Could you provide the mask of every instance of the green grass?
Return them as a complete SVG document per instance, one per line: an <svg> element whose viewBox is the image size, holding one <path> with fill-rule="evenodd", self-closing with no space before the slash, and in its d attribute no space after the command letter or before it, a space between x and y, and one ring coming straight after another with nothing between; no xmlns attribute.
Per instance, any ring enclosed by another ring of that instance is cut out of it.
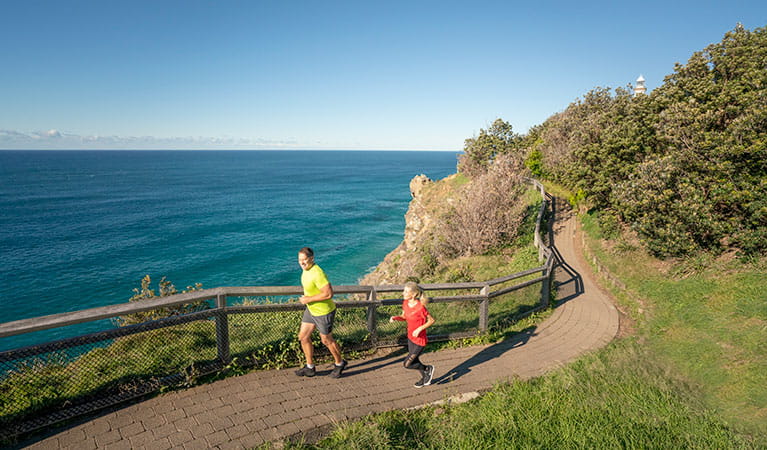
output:
<svg viewBox="0 0 767 450"><path fill-rule="evenodd" d="M734 431L698 403L694 387L672 374L667 366L653 361L645 348L633 338L615 342L602 351L580 359L567 367L531 381L518 381L498 386L488 393L466 404L450 406L430 407L414 411L396 411L371 416L356 422L342 424L328 437L313 446L299 443L288 444L287 448L426 448L453 449L499 448L610 448L718 448L757 448L757 444Z"/></svg>
<svg viewBox="0 0 767 450"><path fill-rule="evenodd" d="M623 250L614 242L601 240L595 218L587 215L584 219L584 228L591 237L588 241L589 248L608 269L626 283L629 294L620 294L623 304L633 311L643 310L641 314L635 314L639 329L656 358L663 359L697 386L707 406L716 411L727 422L746 433L767 435L767 319L767 280L764 260L747 263L738 260L702 255L695 260L660 262L638 249ZM624 264L629 259L633 264Z"/></svg>

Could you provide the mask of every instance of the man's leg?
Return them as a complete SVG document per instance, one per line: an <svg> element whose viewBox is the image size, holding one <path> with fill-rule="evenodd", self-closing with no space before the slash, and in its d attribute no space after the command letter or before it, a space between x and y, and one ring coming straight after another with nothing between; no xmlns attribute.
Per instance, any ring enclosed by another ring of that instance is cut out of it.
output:
<svg viewBox="0 0 767 450"><path fill-rule="evenodd" d="M322 343L326 346L331 353L334 359L335 365L340 365L343 361L341 352L340 347L333 337L331 332L328 334L320 334L321 339Z"/></svg>
<svg viewBox="0 0 767 450"><path fill-rule="evenodd" d="M330 375L333 378L340 378L348 364L342 357L340 347L331 334L329 333L324 335L320 334L323 344L326 346L333 356L335 363Z"/></svg>
<svg viewBox="0 0 767 450"><path fill-rule="evenodd" d="M316 326L312 323L302 322L301 325L298 336L302 349L305 355L306 363L308 366L313 365L313 346L311 340L311 336Z"/></svg>

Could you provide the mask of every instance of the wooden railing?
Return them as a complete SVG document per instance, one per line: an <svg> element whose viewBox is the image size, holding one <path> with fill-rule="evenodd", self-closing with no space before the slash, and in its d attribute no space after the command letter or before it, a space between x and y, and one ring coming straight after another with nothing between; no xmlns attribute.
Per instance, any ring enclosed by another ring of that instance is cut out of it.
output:
<svg viewBox="0 0 767 450"><path fill-rule="evenodd" d="M203 290L140 301L107 306L14 321L0 324L0 338L105 319L112 319L127 315L203 301L215 301L215 305L209 312L229 312L233 309L227 305L227 297L238 297L298 296L303 294L301 286L248 286L246 287L224 287ZM542 266L482 282L419 284L426 291L465 290L478 290L478 294L470 295L435 296L431 298L431 303L474 301L479 303L479 327L482 332L487 331L487 302L491 299L549 279L552 263L550 255ZM334 286L334 294L339 295L363 294L367 300L336 302L339 308L367 308L372 311L377 307L401 304L401 299L378 300L378 294L401 292L405 285L382 285L376 286L354 285ZM264 305L236 306L237 313L248 312L296 311L303 310L305 306L299 303L285 303ZM541 273L538 277L499 290L490 290L495 286L537 273ZM222 322L220 332L222 355L226 354L226 328ZM548 294L542 288L541 307L548 306ZM371 320L368 324L368 332L375 332L375 322Z"/></svg>

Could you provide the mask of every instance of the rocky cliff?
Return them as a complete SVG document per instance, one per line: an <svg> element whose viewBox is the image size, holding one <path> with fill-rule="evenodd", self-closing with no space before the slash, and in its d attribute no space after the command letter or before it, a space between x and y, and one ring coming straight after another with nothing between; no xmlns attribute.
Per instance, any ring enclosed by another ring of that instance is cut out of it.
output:
<svg viewBox="0 0 767 450"><path fill-rule="evenodd" d="M431 243L433 232L454 202L460 185L459 175L454 174L436 182L422 174L414 177L410 182L410 190L412 198L405 216L405 228L403 241L391 252L384 259L375 269L360 280L360 284L369 285L392 284L401 284L411 279L419 277L423 270L424 260L430 257L427 248Z"/></svg>

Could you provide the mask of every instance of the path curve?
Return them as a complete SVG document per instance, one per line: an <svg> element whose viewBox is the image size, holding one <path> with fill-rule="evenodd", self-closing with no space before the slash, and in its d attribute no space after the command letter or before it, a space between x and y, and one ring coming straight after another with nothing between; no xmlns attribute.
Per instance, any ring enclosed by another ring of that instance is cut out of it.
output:
<svg viewBox="0 0 767 450"><path fill-rule="evenodd" d="M561 200L555 206L554 242L561 261L555 268L559 299L564 301L547 320L531 331L496 344L429 353L423 358L427 363L436 365L434 385L418 390L410 386L415 375L402 369L401 356L383 356L368 360L352 361L341 380L327 377L330 367L319 367L318 376L311 378L297 378L291 370L260 371L158 396L56 432L35 442L25 444L29 448L105 449L118 448L222 448L251 448L268 441L276 441L310 430L321 430L334 423L388 410L410 408L442 401L462 401L492 387L496 382L516 377L527 379L564 365L586 352L603 347L617 335L619 328L619 314L608 297L597 285L580 252L576 218Z"/></svg>

